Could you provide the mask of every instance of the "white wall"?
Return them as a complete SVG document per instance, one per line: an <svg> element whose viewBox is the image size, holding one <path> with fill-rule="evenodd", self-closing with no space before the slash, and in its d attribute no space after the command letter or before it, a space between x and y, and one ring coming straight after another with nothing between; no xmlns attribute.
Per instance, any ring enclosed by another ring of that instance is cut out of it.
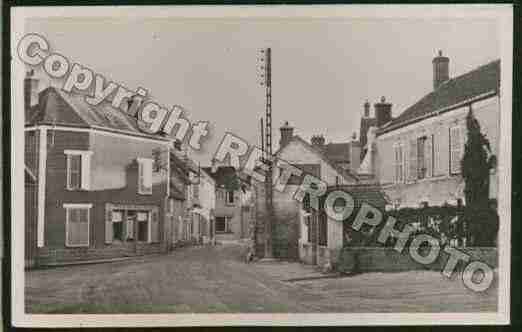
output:
<svg viewBox="0 0 522 332"><path fill-rule="evenodd" d="M463 187L461 175L450 175L449 168L449 128L456 125L461 126L464 144L466 136L466 118L469 108L465 106L442 114L395 130L377 137L377 176L381 184L390 198L401 200L401 206L418 206L421 197L426 194L432 196L429 201L431 205L440 205L447 201L453 200L457 197L451 197L453 193L458 191ZM412 138L434 134L433 150L434 148L433 177L420 180L416 180L401 184L394 184L394 143L403 142L405 148L404 152L407 159L408 153L408 141ZM479 102L471 104L474 114L481 126L482 131L490 141L492 153L498 156L499 146L500 111L499 98L496 96ZM496 176L492 176L491 191L496 191ZM496 198L496 192L489 195Z"/></svg>

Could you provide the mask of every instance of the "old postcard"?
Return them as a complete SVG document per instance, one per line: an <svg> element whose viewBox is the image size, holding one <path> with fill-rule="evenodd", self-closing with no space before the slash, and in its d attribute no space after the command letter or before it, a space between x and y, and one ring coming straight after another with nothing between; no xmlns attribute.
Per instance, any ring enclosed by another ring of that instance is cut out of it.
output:
<svg viewBox="0 0 522 332"><path fill-rule="evenodd" d="M14 326L128 326L505 324L509 323L511 191L512 6L395 6L269 6L191 7L166 6L84 7L13 7L11 13L12 103L11 114L12 202L12 317Z"/></svg>

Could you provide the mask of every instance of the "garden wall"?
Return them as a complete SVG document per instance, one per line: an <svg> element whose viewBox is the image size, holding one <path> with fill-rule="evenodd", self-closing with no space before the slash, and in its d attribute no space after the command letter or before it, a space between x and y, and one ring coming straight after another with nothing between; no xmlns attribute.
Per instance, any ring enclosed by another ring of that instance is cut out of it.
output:
<svg viewBox="0 0 522 332"><path fill-rule="evenodd" d="M352 248L346 248L340 252L337 264L336 265L338 270L344 272L350 272L354 270L357 263L359 272L394 272L416 270L433 270L442 271L450 254L445 253L442 248L436 261L429 265L423 265L413 260L410 256L407 247L401 254L392 248L376 247L354 247ZM478 260L486 263L493 268L498 268L498 256L496 248L488 247L469 247L465 248L457 248L461 251L471 256L470 261ZM462 270L465 265L459 262L457 269ZM427 249L424 252L420 250L420 255L427 255Z"/></svg>

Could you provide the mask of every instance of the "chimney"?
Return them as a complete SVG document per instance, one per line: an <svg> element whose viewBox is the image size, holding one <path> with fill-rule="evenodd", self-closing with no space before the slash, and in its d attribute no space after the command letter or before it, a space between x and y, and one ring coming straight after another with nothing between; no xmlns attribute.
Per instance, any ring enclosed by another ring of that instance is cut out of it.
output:
<svg viewBox="0 0 522 332"><path fill-rule="evenodd" d="M350 170L354 173L356 173L360 166L361 160L361 144L357 138L357 137L355 133L352 135L352 139L350 143Z"/></svg>
<svg viewBox="0 0 522 332"><path fill-rule="evenodd" d="M366 102L364 104L364 118L369 118L370 116L370 104L368 100L366 100Z"/></svg>
<svg viewBox="0 0 522 332"><path fill-rule="evenodd" d="M442 51L440 49L438 52L438 56L435 57L432 62L433 64L433 86L434 90L435 90L446 81L449 80L449 58L442 55Z"/></svg>
<svg viewBox="0 0 522 332"><path fill-rule="evenodd" d="M311 144L316 147L323 148L325 143L325 139L323 135L313 135L311 138Z"/></svg>
<svg viewBox="0 0 522 332"><path fill-rule="evenodd" d="M25 106L24 106L26 110L29 108L34 106L38 104L38 97L39 99L38 90L38 80L34 76L34 69L30 69L26 74L24 81L24 100Z"/></svg>
<svg viewBox="0 0 522 332"><path fill-rule="evenodd" d="M374 106L375 112L375 116L377 120L377 127L381 127L392 119L391 114L392 103L387 103L385 98L384 95L381 99L379 103L375 103Z"/></svg>
<svg viewBox="0 0 522 332"><path fill-rule="evenodd" d="M289 125L288 121L285 121L284 125L281 127L280 128L280 133L281 135L279 143L280 148L284 146L289 143L293 136L293 132L294 128L290 126Z"/></svg>

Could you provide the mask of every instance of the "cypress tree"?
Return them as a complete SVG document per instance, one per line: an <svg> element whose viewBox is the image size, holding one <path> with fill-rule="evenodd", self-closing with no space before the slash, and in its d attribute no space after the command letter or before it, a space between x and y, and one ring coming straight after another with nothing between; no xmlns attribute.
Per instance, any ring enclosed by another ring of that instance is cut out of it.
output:
<svg viewBox="0 0 522 332"><path fill-rule="evenodd" d="M491 153L490 142L481 131L480 124L474 115L471 106L466 118L467 134L467 139L463 157L461 161L461 167L462 173L465 183L465 187L464 192L467 206L475 208L478 207L484 207L488 205L489 191L489 181L490 169L495 166L496 158Z"/></svg>

